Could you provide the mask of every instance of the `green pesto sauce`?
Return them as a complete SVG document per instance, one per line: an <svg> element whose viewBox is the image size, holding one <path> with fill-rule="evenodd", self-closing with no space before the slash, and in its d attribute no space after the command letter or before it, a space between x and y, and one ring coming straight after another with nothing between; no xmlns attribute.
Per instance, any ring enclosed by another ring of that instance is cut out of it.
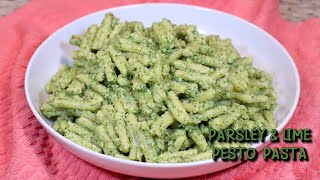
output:
<svg viewBox="0 0 320 180"><path fill-rule="evenodd" d="M271 129L275 128L275 120L273 114L276 103L276 96L272 83L272 77L268 73L253 67L253 59L249 57L241 57L229 38L223 39L216 35L205 36L198 33L197 26L184 24L180 25L173 24L167 19L153 23L150 27L146 27L139 21L121 22L115 15L108 13L100 25L92 24L84 34L73 35L69 43L80 48L73 53L74 62L72 66L63 65L45 87L50 97L41 107L42 114L48 118L55 120L53 127L56 131L72 141L94 151L121 158L146 162L181 162L198 161L211 158L211 147L234 147L247 146L248 144L211 143L208 139L209 128L218 129L230 128L239 129L246 129L259 128Z"/></svg>

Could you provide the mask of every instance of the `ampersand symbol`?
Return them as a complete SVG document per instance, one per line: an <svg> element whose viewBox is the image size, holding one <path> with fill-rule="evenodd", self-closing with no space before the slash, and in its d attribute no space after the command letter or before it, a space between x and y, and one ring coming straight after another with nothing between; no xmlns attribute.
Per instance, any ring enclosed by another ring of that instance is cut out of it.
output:
<svg viewBox="0 0 320 180"><path fill-rule="evenodd" d="M271 142L278 142L279 140L278 135L278 131L276 129L272 129L270 139Z"/></svg>

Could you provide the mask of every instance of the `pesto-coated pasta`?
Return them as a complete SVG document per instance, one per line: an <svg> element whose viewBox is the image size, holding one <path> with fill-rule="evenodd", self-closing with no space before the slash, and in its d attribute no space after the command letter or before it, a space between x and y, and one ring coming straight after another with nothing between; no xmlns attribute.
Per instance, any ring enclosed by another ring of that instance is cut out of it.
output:
<svg viewBox="0 0 320 180"><path fill-rule="evenodd" d="M188 134L199 147L202 151L205 151L206 150L208 145L204 136L201 131L199 127L189 127L188 130Z"/></svg>
<svg viewBox="0 0 320 180"><path fill-rule="evenodd" d="M129 152L130 148L130 144L129 139L127 132L126 126L124 120L125 122L125 117L123 113L117 112L116 111L115 118L116 125L115 130L116 132L119 137L120 142L121 146L120 150L125 153Z"/></svg>
<svg viewBox="0 0 320 180"><path fill-rule="evenodd" d="M180 148L181 150L184 143L187 139L186 131L181 129L178 129L177 131L176 129L173 135L174 139L171 144L170 142L169 144L168 151L172 152L176 152L180 150Z"/></svg>
<svg viewBox="0 0 320 180"><path fill-rule="evenodd" d="M94 101L88 102L82 101L84 102L80 102L76 100L62 100L56 99L51 102L51 104L55 107L60 108L81 109L83 110L94 111L99 108L100 104L101 103Z"/></svg>
<svg viewBox="0 0 320 180"><path fill-rule="evenodd" d="M128 70L127 69L127 61L124 56L124 55L119 52L112 47L110 47L108 48L108 52L109 52L114 63L118 69L121 73L121 74L126 75L127 75Z"/></svg>
<svg viewBox="0 0 320 180"><path fill-rule="evenodd" d="M99 137L100 141L102 142L101 146L103 150L104 153L109 155L113 155L120 154L117 148L114 144L111 138L107 132L104 126L102 125L99 126L95 128L95 132Z"/></svg>
<svg viewBox="0 0 320 180"><path fill-rule="evenodd" d="M102 152L101 148L100 148L88 141L84 139L80 136L73 132L68 131L65 133L65 137L70 140L76 143L93 151L100 153L102 153Z"/></svg>
<svg viewBox="0 0 320 180"><path fill-rule="evenodd" d="M134 114L130 113L131 114L127 114L126 118L127 130L130 140L131 144L130 152L129 153L129 159L134 160L138 160L142 157L137 157L139 156L138 153L140 150L140 145L139 138L137 133L138 125L137 118Z"/></svg>
<svg viewBox="0 0 320 180"><path fill-rule="evenodd" d="M190 117L184 108L182 104L176 94L172 91L171 91L167 93L168 97L167 105L169 109L177 121L178 121L182 124L189 124L191 120Z"/></svg>
<svg viewBox="0 0 320 180"><path fill-rule="evenodd" d="M183 162L183 159L189 158L191 156L198 154L198 150L196 149L191 149L187 150L174 152L166 152L162 154L159 155L159 162L167 162L171 160L172 159L177 158L181 158L181 160L176 159L179 160L177 161Z"/></svg>
<svg viewBox="0 0 320 180"><path fill-rule="evenodd" d="M95 23L94 25L91 25L83 36L80 46L80 50L74 51L73 56L73 58L77 60L77 59L81 60L80 59L92 60L96 58L96 56L95 54L91 52L92 46L96 33L98 29L98 27Z"/></svg>
<svg viewBox="0 0 320 180"><path fill-rule="evenodd" d="M208 121L206 120L211 119L219 116L223 114L227 111L227 106L217 106L213 108L202 113L196 114L195 113L192 117L192 121L197 124L201 122L202 121Z"/></svg>
<svg viewBox="0 0 320 180"><path fill-rule="evenodd" d="M109 105L97 112L97 119L101 124L105 125L106 130L111 139L116 147L120 149L120 142L119 138L114 129L115 129L115 125L116 127L114 120L115 111L113 107L114 106Z"/></svg>
<svg viewBox="0 0 320 180"><path fill-rule="evenodd" d="M222 129L226 128L243 129L264 128L269 130L275 128L275 119L273 114L276 103L276 95L272 85L272 77L268 73L253 67L253 59L249 57L242 57L233 46L230 38L222 39L216 35L210 35L206 36L199 33L195 25L175 25L167 19L152 23L151 27L146 27L140 22L135 21L127 22L122 22L111 13L105 15L100 25L94 24L89 27L84 34L74 35L70 38L70 44L79 47L73 53L74 64L70 66L64 64L48 83L45 88L48 94L48 100L40 108L43 115L54 120L53 129L68 139L91 150L108 155L127 160L155 163L180 163L212 159L212 147L242 147L250 144L209 142L209 135L210 129Z"/></svg>
<svg viewBox="0 0 320 180"><path fill-rule="evenodd" d="M88 75L82 74L80 74L76 76L77 79L83 83L90 87L102 96L105 96L107 94L108 90L107 88L99 83L98 83L95 81L91 79L90 78Z"/></svg>
<svg viewBox="0 0 320 180"><path fill-rule="evenodd" d="M97 146L99 146L99 141L98 139L92 131L88 130L88 129L78 125L78 124L73 123L70 121L65 122L67 123L67 127L68 127L66 131L67 132L69 131L75 133L81 137L83 139L88 141Z"/></svg>
<svg viewBox="0 0 320 180"><path fill-rule="evenodd" d="M178 70L175 73L175 75L176 77L186 81L194 82L199 83L206 83L211 85L215 83L216 81L208 75L194 72L190 72Z"/></svg>
<svg viewBox="0 0 320 180"><path fill-rule="evenodd" d="M162 134L173 122L174 121L173 118L169 112L165 112L161 117L152 124L151 129L151 133L158 136L161 136Z"/></svg>
<svg viewBox="0 0 320 180"><path fill-rule="evenodd" d="M157 151L155 141L151 134L147 124L143 123L140 123L139 126L138 135L140 143L140 148L141 148L143 153L146 160L146 162L156 162L157 160Z"/></svg>
<svg viewBox="0 0 320 180"><path fill-rule="evenodd" d="M54 92L59 91L66 88L72 81L74 78L76 74L76 69L69 69L67 65L63 65L59 71L46 86L46 91L50 93L50 92Z"/></svg>
<svg viewBox="0 0 320 180"><path fill-rule="evenodd" d="M98 125L92 121L84 117L81 117L77 119L76 122L77 124L82 125L82 126L87 128L91 130L92 131L94 131Z"/></svg>
<svg viewBox="0 0 320 180"><path fill-rule="evenodd" d="M98 50L102 49L104 44L105 44L108 39L108 37L111 32L114 25L114 20L116 23L117 19L115 18L114 18L113 14L109 13L107 14L106 14L104 19L103 20L101 25L97 31L97 33L95 37L92 45L92 49Z"/></svg>
<svg viewBox="0 0 320 180"><path fill-rule="evenodd" d="M178 60L174 61L173 63L175 67L176 68L180 70L187 71L194 71L199 73L203 73L205 74L209 73L213 71L212 69L208 67L203 65L190 62L186 61Z"/></svg>
<svg viewBox="0 0 320 180"><path fill-rule="evenodd" d="M104 70L107 83L108 82L116 82L117 80L117 76L114 70L115 68L115 64L113 63L109 54L105 49L101 49L103 50L98 51L97 56L98 59L103 62Z"/></svg>
<svg viewBox="0 0 320 180"><path fill-rule="evenodd" d="M200 152L202 153L197 154L187 157L185 161L189 162L198 161L204 160L212 158L212 149L210 149L204 152Z"/></svg>

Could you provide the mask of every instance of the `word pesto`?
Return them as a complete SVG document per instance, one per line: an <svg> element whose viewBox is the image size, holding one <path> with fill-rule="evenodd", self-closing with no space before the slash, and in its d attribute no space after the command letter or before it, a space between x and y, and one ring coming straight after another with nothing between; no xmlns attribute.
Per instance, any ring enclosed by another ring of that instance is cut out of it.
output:
<svg viewBox="0 0 320 180"><path fill-rule="evenodd" d="M224 148L226 147L219 148L213 147L212 152L212 159L216 161L219 157L224 161L237 161L238 159L242 161L246 158L249 160L256 160L257 158L258 153L257 153L256 149L252 148L240 147L236 147Z"/></svg>
<svg viewBox="0 0 320 180"><path fill-rule="evenodd" d="M252 161L257 159L258 153L254 148L248 147L248 144L243 144L244 143L260 142L264 142L267 135L270 135L270 142L278 142L279 140L278 134L277 130L273 129L269 132L265 129L259 129L218 129L220 130L210 129L209 132L209 139L213 144L220 143L232 143L229 146L228 148L224 147L219 148L217 147L212 147L212 157L215 161L219 158L224 161L234 161L247 159ZM308 161L308 153L304 147L288 147L276 148L272 149L266 146L263 150L263 159L267 161L267 160L271 159L274 161L287 161L291 160L296 161L297 159L301 161ZM292 129L284 129L282 137L283 137L284 142L297 142L298 138L303 142L311 142L312 131L309 129L302 129L298 130ZM237 143L240 142L244 147L233 147L232 144L233 143Z"/></svg>

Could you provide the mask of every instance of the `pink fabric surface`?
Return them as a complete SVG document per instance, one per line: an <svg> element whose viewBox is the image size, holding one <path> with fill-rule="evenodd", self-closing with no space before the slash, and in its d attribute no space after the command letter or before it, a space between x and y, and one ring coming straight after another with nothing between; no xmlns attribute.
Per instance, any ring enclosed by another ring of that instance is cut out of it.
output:
<svg viewBox="0 0 320 180"><path fill-rule="evenodd" d="M97 1L83 0L74 1L70 0L33 0L32 2L0 20L0 159L0 179L57 179L72 178L81 179L85 177L89 179L113 179L134 178L128 176L115 173L99 168L80 159L66 150L48 135L35 118L28 106L24 91L24 76L28 62L37 47L52 33L64 25L86 14L111 7L135 3L154 2L158 1L135 0L131 1L125 0L115 1L95 0ZM304 144L300 142L289 144L283 142L271 144L270 148L286 146L306 146L310 160L306 162L283 162L263 161L261 152L257 161L253 162L248 161L226 170L200 177L202 179L208 178L219 179L244 179L251 178L255 179L266 178L280 179L305 178L316 178L320 176L320 97L319 93L320 87L320 19L313 19L300 23L292 23L285 20L279 15L279 0L267 0L263 1L253 0L225 0L184 1L180 0L174 1L163 1L164 2L186 3L219 10L239 16L257 25L267 31L283 44L293 57L300 73L301 83L301 97L297 108L287 128L312 128L312 143Z"/></svg>

